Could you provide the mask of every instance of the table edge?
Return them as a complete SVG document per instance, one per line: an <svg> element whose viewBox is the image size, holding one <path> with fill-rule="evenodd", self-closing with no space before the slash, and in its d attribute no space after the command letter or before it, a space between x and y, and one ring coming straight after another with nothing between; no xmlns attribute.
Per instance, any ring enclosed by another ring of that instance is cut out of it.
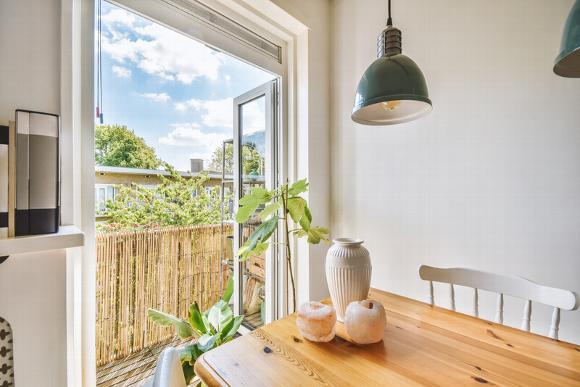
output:
<svg viewBox="0 0 580 387"><path fill-rule="evenodd" d="M206 385L210 387L217 386L221 386L228 385L226 381L222 378L219 375L213 368L205 359L206 353L200 356L196 361L194 365L194 369L195 373Z"/></svg>

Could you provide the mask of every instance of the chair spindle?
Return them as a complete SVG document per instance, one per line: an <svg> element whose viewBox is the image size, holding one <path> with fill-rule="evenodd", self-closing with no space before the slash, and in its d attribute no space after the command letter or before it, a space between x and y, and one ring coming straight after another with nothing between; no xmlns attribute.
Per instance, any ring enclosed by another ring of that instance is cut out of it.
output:
<svg viewBox="0 0 580 387"><path fill-rule="evenodd" d="M558 335L560 319L560 308L555 307L553 311L550 328L549 337L553 339L558 340Z"/></svg>
<svg viewBox="0 0 580 387"><path fill-rule="evenodd" d="M501 293L499 294L498 295L496 309L495 322L501 324L503 324L503 313L504 303L503 294Z"/></svg>
<svg viewBox="0 0 580 387"><path fill-rule="evenodd" d="M532 308L531 300L526 300L526 301L524 305L524 310L521 329L529 332L530 330L530 322L531 318Z"/></svg>
<svg viewBox="0 0 580 387"><path fill-rule="evenodd" d="M504 324L504 294L524 301L523 314L521 321L521 330L531 332L532 302L536 302L553 307L549 331L547 336L558 341L559 333L559 327L561 314L560 310L572 311L578 309L580 305L580 297L568 290L555 288L535 283L524 278L480 271L466 268L443 268L421 265L419 269L419 274L421 279L429 282L429 300L432 306L435 306L434 283L448 284L449 288L449 307L450 311L456 311L455 292L455 285L467 287L473 289L473 301L471 313L474 317L479 318L479 289L494 292L497 296L494 322L498 324Z"/></svg>

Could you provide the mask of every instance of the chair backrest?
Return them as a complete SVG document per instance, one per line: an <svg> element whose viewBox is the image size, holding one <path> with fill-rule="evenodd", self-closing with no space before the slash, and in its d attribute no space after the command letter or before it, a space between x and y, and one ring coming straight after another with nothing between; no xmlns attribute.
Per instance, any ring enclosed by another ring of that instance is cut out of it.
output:
<svg viewBox="0 0 580 387"><path fill-rule="evenodd" d="M181 364L178 350L172 346L163 350L158 360L152 385L152 387L186 387L186 383Z"/></svg>
<svg viewBox="0 0 580 387"><path fill-rule="evenodd" d="M575 310L578 306L577 296L571 291L541 285L520 277L503 275L463 268L439 268L423 265L419 269L420 278L429 282L430 292L430 304L434 305L434 295L433 282L449 283L449 293L452 310L455 310L455 297L454 284L474 288L473 305L473 313L474 317L479 317L478 293L479 289L490 291L498 294L496 307L495 322L503 324L504 294L526 300L523 313L521 329L530 331L530 324L532 308L532 301L548 305L554 307L550 329L548 336L554 339L558 339L558 334L560 319L560 309L569 310Z"/></svg>

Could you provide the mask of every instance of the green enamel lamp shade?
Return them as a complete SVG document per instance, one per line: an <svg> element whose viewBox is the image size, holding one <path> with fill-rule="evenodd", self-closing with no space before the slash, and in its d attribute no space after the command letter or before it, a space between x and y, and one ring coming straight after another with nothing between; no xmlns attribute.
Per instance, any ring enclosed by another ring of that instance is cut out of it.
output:
<svg viewBox="0 0 580 387"><path fill-rule="evenodd" d="M565 77L576 78L580 78L580 0L577 0L571 10L565 25L561 43L561 53L557 56L553 70L558 75Z"/></svg>
<svg viewBox="0 0 580 387"><path fill-rule="evenodd" d="M368 125L387 125L407 122L423 116L432 110L432 105L428 95L427 85L422 72L413 60L403 54L383 56L375 60L367 69L361 79L357 89L353 111L351 116L352 120L358 123Z"/></svg>

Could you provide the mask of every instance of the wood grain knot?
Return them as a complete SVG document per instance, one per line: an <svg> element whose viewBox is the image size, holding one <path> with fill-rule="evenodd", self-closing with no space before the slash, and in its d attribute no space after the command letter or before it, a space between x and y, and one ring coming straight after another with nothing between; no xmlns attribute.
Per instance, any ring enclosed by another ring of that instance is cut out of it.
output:
<svg viewBox="0 0 580 387"><path fill-rule="evenodd" d="M303 340L295 336L292 336L294 342L297 343L302 343L303 341Z"/></svg>
<svg viewBox="0 0 580 387"><path fill-rule="evenodd" d="M491 329L487 329L486 331L488 335L496 339L504 341L503 340L503 339L492 331Z"/></svg>
<svg viewBox="0 0 580 387"><path fill-rule="evenodd" d="M472 379L480 383L485 384L490 383L487 380L480 377L475 376L471 376Z"/></svg>

